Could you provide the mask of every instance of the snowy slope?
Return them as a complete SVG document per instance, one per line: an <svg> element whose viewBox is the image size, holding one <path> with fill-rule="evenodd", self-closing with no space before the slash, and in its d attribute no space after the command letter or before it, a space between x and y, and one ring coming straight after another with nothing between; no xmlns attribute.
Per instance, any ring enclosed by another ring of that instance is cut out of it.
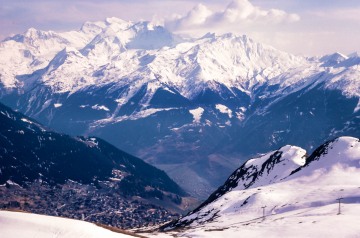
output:
<svg viewBox="0 0 360 238"><path fill-rule="evenodd" d="M257 187L278 182L287 177L294 170L305 164L306 152L304 149L294 146L286 145L278 150L270 152L259 157L249 160L231 174L227 181L214 192L210 196L207 200L200 205L195 211L199 210L203 207L217 199L233 189L244 189Z"/></svg>
<svg viewBox="0 0 360 238"><path fill-rule="evenodd" d="M16 212L0 211L0 228L1 232L0 237L16 237L21 238L25 237L30 238L46 238L50 237L67 238L77 238L84 237L89 238L93 237L96 238L100 237L107 238L116 238L135 237L133 236L117 233L116 233L87 222L69 219L33 214Z"/></svg>
<svg viewBox="0 0 360 238"><path fill-rule="evenodd" d="M165 232L144 234L149 237L169 238L174 237L215 237L238 238L240 234L244 237L254 238L263 237L277 238L280 237L299 238L310 237L324 237L335 238L342 237L347 238L358 237L360 230L358 225L360 208L358 204L341 204L342 214L337 216L338 206L335 202L333 204L323 206L284 212L280 214L267 215L266 219L262 219L262 210L258 208L257 218L246 220L235 220L233 216L223 220L217 224L211 224L201 225L188 229L184 229L181 231Z"/></svg>
<svg viewBox="0 0 360 238"><path fill-rule="evenodd" d="M360 139L351 137L340 137L321 146L311 155L307 158L306 163L293 171L280 169L285 166L287 161L294 161L299 165L299 159L304 157L303 150L297 148L295 153L284 153L283 158L285 163L281 162L272 167L267 166L269 161L280 161L276 158L271 158L272 154L247 161L240 169L252 166L266 168L267 173L260 174L256 180L263 186L243 186L254 179L250 176L237 178L237 184L217 198L207 203L168 227L175 226L185 227L185 231L179 233L183 235L205 237L215 235L236 237L236 231L249 232L250 237L263 234L273 237L286 234L285 237L301 237L330 235L330 237L352 237L360 232L357 224L360 198L360 182L357 178L360 174ZM337 199L342 197L342 215L337 216L338 210ZM335 227L326 227L337 222L342 222L346 224L339 229ZM224 183L227 184L233 182L234 174ZM258 170L251 170L248 175L258 174ZM272 181L273 175L278 175L278 181Z"/></svg>

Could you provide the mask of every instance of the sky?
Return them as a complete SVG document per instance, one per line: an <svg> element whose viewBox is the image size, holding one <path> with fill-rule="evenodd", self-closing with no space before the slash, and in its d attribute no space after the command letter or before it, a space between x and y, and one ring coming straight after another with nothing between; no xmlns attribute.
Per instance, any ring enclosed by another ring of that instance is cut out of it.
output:
<svg viewBox="0 0 360 238"><path fill-rule="evenodd" d="M161 24L174 33L198 37L209 32L220 34L231 32L241 35L245 34L259 42L271 45L277 48L294 54L311 56L329 54L335 52L340 52L344 54L349 54L356 51L360 53L360 0L203 0L86 0L0 0L0 37L1 41L11 34L23 33L30 27L42 30L66 31L79 29L85 21L94 21L103 20L108 17L116 17L126 20L137 21L142 20L151 21L157 24Z"/></svg>

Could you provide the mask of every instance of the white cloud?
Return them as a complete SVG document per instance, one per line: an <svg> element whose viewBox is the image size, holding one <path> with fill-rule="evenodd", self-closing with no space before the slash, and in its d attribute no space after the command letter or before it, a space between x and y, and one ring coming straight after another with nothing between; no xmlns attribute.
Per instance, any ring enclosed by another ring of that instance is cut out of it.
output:
<svg viewBox="0 0 360 238"><path fill-rule="evenodd" d="M199 4L190 11L185 16L177 16L171 19L165 20L165 26L169 29L176 32L190 32L195 30L206 31L211 28L212 31L223 30L227 30L236 28L245 30L244 29L257 25L257 26L264 25L278 25L278 24L295 22L300 20L299 16L295 14L291 14L279 9L262 9L254 5L248 0L235 0L228 4L224 10L214 12L204 5L203 4Z"/></svg>
<svg viewBox="0 0 360 238"><path fill-rule="evenodd" d="M217 5L207 5L199 4L190 11L184 14L165 19L164 24L169 30L177 33L199 37L208 32L212 32L220 34L230 32L238 34L245 34L257 41L291 53L313 56L327 54L337 51L347 54L356 51L360 51L359 45L360 35L360 21L359 6L353 3L346 7L338 0L332 4L324 6L322 1L318 0L311 2L299 0L279 0L275 1L261 0L235 0L225 6ZM291 10L277 9L287 5L287 9L293 9L297 14L292 13Z"/></svg>
<svg viewBox="0 0 360 238"><path fill-rule="evenodd" d="M108 17L117 17L126 20L131 20L135 21L144 20L150 20L155 14L162 18L176 12L182 14L195 5L190 1L156 0L152 1L142 0L135 0L131 1L125 0L105 0L101 1L95 0L64 0L60 1L38 0L24 1L4 0L0 0L0 41L4 38L10 35L25 32L28 28L33 27L37 29L46 30L66 31L80 28L85 21L98 21L103 20Z"/></svg>
<svg viewBox="0 0 360 238"><path fill-rule="evenodd" d="M213 15L212 11L202 4L199 4L196 6L184 16L178 15L173 16L173 19L169 20L165 22L167 28L174 30L192 28L195 26L197 27L206 24L206 21Z"/></svg>

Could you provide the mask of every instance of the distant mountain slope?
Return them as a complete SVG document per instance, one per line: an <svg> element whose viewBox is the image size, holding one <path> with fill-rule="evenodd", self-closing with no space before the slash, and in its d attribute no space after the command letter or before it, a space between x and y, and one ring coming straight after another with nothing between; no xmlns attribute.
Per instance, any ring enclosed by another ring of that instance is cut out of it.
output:
<svg viewBox="0 0 360 238"><path fill-rule="evenodd" d="M84 184L95 183L106 180L116 180L121 192L125 194L133 195L148 196L145 187L148 186L156 191L164 191L173 193L179 195L185 195L181 188L175 183L163 172L137 158L119 150L101 139L97 138L72 137L47 130L42 126L36 122L21 114L14 112L10 109L0 104L1 156L2 158L0 183L4 184L8 179L21 185L39 179L51 184L63 183L70 179Z"/></svg>
<svg viewBox="0 0 360 238"><path fill-rule="evenodd" d="M304 161L305 150L295 147L285 146L277 151L269 153L261 157L249 160L232 174L222 187L213 193L205 203L186 216L171 224L165 226L165 230L177 227L211 229L217 230L233 228L240 229L244 225L251 225L261 222L264 214L269 221L265 224L270 224L278 219L284 219L286 224L286 217L293 218L294 214L308 213L317 210L326 210L327 216L332 216L327 213L331 210L332 215L336 215L337 208L336 199L342 198L344 203L355 206L360 200L360 182L357 178L360 174L360 139L351 137L341 137L326 143L319 147ZM350 231L344 231L346 235ZM333 205L331 209L328 208Z"/></svg>
<svg viewBox="0 0 360 238"><path fill-rule="evenodd" d="M231 34L218 35L209 34L197 39L184 39L169 32L165 28L146 22L129 22L114 18L109 18L103 21L85 23L80 30L61 33L31 29L24 33L9 37L0 43L0 100L7 105L28 115L46 125L68 134L98 136L164 170L191 194L205 198L223 181L233 168L250 156L262 151L273 150L286 143L299 145L310 151L317 145L332 138L345 135L360 137L360 109L359 57L356 53L349 56L337 53L321 57L307 58L293 55L254 41L250 37Z"/></svg>
<svg viewBox="0 0 360 238"><path fill-rule="evenodd" d="M61 200L66 204L65 211L70 208L70 201L65 192L68 187L74 187L78 190L89 191L83 195L72 195L82 200L91 195L93 200L99 199L107 193L113 193L110 197L126 203L138 200L147 204L155 204L178 211L181 210L182 197L187 195L181 188L162 171L146 163L140 159L119 150L101 139L93 137L73 137L51 131L35 121L1 104L0 106L0 184L7 187L0 188L3 199L0 206L12 207L12 201L17 201L15 208L19 207L23 197L29 197L30 200L35 199L33 193L46 201L48 194L58 201L60 207ZM43 208L37 204L33 207L28 204L23 209L42 213L39 209L44 209L44 214L58 214L45 204ZM99 201L103 210L112 209L121 211L126 208L114 208L114 204L108 205L103 201ZM93 206L85 206L83 211L77 211L89 214L96 213ZM16 194L22 194L19 201ZM78 212L72 212L71 216ZM147 222L153 222L150 218ZM159 219L154 217L154 221Z"/></svg>

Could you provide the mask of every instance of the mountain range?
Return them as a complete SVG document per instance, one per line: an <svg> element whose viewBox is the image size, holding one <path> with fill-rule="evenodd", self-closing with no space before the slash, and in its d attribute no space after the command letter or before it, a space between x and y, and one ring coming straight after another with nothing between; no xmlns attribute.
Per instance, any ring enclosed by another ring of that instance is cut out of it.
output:
<svg viewBox="0 0 360 238"><path fill-rule="evenodd" d="M285 144L295 144L311 151L322 142L343 135L360 137L360 92L359 69L360 57L355 53L349 56L337 53L319 57L296 56L257 42L246 36L208 34L196 39L183 38L149 22L130 22L115 18L109 18L104 21L85 23L80 30L60 33L30 29L24 33L8 37L0 43L0 101L58 131L72 135L95 136L105 139L115 146L139 157L147 162L164 170L191 195L204 198L220 185L231 171L249 157L257 153L276 149Z"/></svg>

